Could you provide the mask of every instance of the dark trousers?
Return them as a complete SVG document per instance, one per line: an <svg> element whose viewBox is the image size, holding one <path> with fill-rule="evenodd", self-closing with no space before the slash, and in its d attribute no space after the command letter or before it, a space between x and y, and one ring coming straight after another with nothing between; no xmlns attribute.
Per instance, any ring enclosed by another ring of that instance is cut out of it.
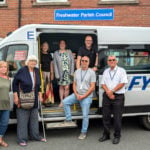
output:
<svg viewBox="0 0 150 150"><path fill-rule="evenodd" d="M33 141L34 140L40 141L42 137L39 134L39 130L38 113L38 108L34 108L29 110L26 110L21 108L17 108L16 112L17 114L17 133L18 143L23 142L27 142L28 140L28 131L30 135L30 137Z"/></svg>
<svg viewBox="0 0 150 150"><path fill-rule="evenodd" d="M124 94L115 94L115 99L113 100L109 99L109 98L106 94L105 92L103 95L102 110L103 114L103 118L104 132L103 134L108 135L110 135L111 118L111 114L113 114L114 128L114 137L120 137L121 135L122 118L122 116L124 105Z"/></svg>

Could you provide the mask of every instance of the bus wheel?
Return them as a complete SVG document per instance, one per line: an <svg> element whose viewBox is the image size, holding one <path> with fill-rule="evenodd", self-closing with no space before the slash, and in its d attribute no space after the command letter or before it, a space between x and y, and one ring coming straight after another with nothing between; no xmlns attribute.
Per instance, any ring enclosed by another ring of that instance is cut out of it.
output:
<svg viewBox="0 0 150 150"><path fill-rule="evenodd" d="M145 116L141 116L140 119L140 121L142 125L146 130L150 130L150 114L149 114Z"/></svg>

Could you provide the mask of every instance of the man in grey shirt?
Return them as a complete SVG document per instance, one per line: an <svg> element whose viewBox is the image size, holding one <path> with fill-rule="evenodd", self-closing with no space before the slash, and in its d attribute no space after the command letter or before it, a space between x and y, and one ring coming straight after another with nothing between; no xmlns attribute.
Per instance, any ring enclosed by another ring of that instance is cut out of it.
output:
<svg viewBox="0 0 150 150"><path fill-rule="evenodd" d="M66 115L66 119L65 123L69 124L70 122L71 124L71 116L70 105L74 104L75 103L80 103L81 109L82 107L83 119L81 133L79 137L77 138L81 139L85 139L88 127L89 121L89 117L88 117L90 106L92 102L93 91L95 90L95 86L96 78L95 72L90 68L88 67L89 65L89 57L87 56L83 56L81 59L81 68L77 69L75 72L74 76L73 89L74 93L67 97L63 100L65 115Z"/></svg>

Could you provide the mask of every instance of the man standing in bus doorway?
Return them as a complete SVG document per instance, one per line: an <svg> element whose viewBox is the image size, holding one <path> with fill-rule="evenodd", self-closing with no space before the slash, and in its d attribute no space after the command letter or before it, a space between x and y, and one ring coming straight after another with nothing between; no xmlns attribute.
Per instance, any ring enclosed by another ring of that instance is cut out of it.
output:
<svg viewBox="0 0 150 150"><path fill-rule="evenodd" d="M85 38L85 45L81 47L80 47L78 52L76 66L78 70L81 66L80 61L81 63L81 57L83 56L87 56L91 59L90 60L89 68L91 68L95 71L97 71L98 61L98 54L96 46L93 45L93 39L91 35L87 35Z"/></svg>
<svg viewBox="0 0 150 150"><path fill-rule="evenodd" d="M88 118L90 106L92 102L93 92L95 89L96 76L94 71L90 68L88 68L90 61L88 56L83 56L81 59L81 68L77 69L75 72L74 76L73 89L74 93L67 97L63 100L65 114L66 116L66 120L64 123L64 124L69 125L73 124L72 123L71 113L70 109L70 105L72 105L75 103L80 103L80 104L82 111L83 117L81 133L78 139L85 139L87 135L87 131L89 123L89 116Z"/></svg>
<svg viewBox="0 0 150 150"><path fill-rule="evenodd" d="M117 144L120 142L121 132L122 116L124 104L124 99L125 99L124 95L125 91L125 84L128 82L127 77L126 71L122 68L118 66L117 65L118 62L115 56L108 56L107 63L109 67L104 71L101 83L103 89L104 89L102 106L103 120L104 129L103 136L98 140L101 142L105 141L109 139L110 139L110 131L111 117L111 113L113 114L114 124L114 138L112 142L113 144Z"/></svg>

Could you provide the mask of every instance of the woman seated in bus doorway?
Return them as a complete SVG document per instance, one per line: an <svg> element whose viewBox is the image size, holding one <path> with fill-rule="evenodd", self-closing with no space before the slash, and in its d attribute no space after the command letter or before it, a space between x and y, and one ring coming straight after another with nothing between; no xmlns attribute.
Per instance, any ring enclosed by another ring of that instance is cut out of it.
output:
<svg viewBox="0 0 150 150"><path fill-rule="evenodd" d="M51 55L50 53L49 46L47 42L45 42L42 44L41 51L41 67L42 75L44 82L44 99L43 103L45 106L49 106L49 104L54 103L54 98L53 91L52 82L51 82L54 78L54 73L53 64L52 60L53 60Z"/></svg>
<svg viewBox="0 0 150 150"><path fill-rule="evenodd" d="M25 62L26 66L25 66L20 69L19 69L14 78L13 83L14 103L15 103L17 107L16 111L17 119L17 139L20 146L25 146L27 145L28 137L28 132L29 130L30 138L33 140L44 142L46 142L46 139L41 137L39 133L38 111L38 97L41 102L43 101L42 95L40 91L40 85L41 85L39 69L35 67L37 66L38 60L36 56L32 55L30 55ZM35 95L34 104L32 108L28 109L23 108L20 103L19 96L22 90L25 93L30 93L33 89Z"/></svg>
<svg viewBox="0 0 150 150"><path fill-rule="evenodd" d="M58 81L59 88L59 92L60 102L59 107L63 107L63 105L62 100L69 95L69 91L70 85L72 82L72 80L74 72L74 60L73 55L71 51L71 50L66 49L66 44L65 40L60 40L59 45L59 50L55 51L54 56L54 64L55 76Z"/></svg>
<svg viewBox="0 0 150 150"><path fill-rule="evenodd" d="M4 136L8 126L10 110L10 102L9 95L10 85L11 83L8 76L8 66L7 62L3 61L0 61L0 95L1 93L0 100L0 146L6 147L9 145L3 140L3 136Z"/></svg>

